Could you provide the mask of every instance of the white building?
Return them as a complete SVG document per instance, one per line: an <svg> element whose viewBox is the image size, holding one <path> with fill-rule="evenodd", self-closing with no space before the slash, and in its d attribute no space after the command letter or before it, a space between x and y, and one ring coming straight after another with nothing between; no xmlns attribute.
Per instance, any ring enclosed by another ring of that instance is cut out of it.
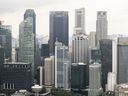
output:
<svg viewBox="0 0 128 96"><path fill-rule="evenodd" d="M69 87L69 66L70 64L68 62L68 47L67 47L61 43L57 41L56 40L55 47L55 87L57 88L61 88L68 89Z"/></svg>
<svg viewBox="0 0 128 96"><path fill-rule="evenodd" d="M111 72L108 73L107 84L107 88L105 88L109 91L114 91L114 90L116 83L116 74Z"/></svg>
<svg viewBox="0 0 128 96"><path fill-rule="evenodd" d="M73 34L72 41L72 63L77 63L82 62L88 64L89 59L88 61L89 55L88 57L89 52L88 54L89 50L88 52L89 49L88 46L89 48L88 43L88 39L86 34L85 36L85 29L84 27L85 23L84 25L85 21L84 23L85 17L85 9L83 8L79 9L76 9L75 14L75 33Z"/></svg>

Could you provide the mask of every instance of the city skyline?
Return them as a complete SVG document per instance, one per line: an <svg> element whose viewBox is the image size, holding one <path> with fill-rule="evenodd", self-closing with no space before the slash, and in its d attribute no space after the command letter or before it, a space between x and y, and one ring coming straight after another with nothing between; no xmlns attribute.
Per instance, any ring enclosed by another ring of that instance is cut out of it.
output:
<svg viewBox="0 0 128 96"><path fill-rule="evenodd" d="M7 2L7 0L1 1L3 0L0 0L0 6L1 4L0 10L1 14L0 15L0 20L4 20L5 21L4 24L12 25L12 34L15 38L16 37L18 36L19 28L19 24L23 19L23 13L24 13L26 9L34 9L36 14L37 14L37 34L40 35L40 34L44 35L48 35L49 33L49 11L61 11L61 10L65 11L69 11L69 20L70 24L69 25L70 27L69 32L69 36L72 36L74 28L74 10L78 8L85 8L85 13L86 19L85 18L86 23L85 26L86 33L89 33L91 31L95 31L96 27L96 19L97 11L107 11L108 15L108 34L127 34L128 29L127 27L128 23L127 22L128 20L127 15L128 17L127 9L128 11L127 3L128 1L126 0L112 0L114 1L108 0L84 0L75 0L75 3L74 0L53 0L55 1L49 0L39 1L33 0L33 2L29 2L32 0L26 0L28 1L22 0L23 1L14 0L10 1L12 2ZM113 6L114 3L116 3L116 5ZM11 8L6 8L9 7ZM16 19L11 19L14 18ZM72 3L72 7L71 5Z"/></svg>

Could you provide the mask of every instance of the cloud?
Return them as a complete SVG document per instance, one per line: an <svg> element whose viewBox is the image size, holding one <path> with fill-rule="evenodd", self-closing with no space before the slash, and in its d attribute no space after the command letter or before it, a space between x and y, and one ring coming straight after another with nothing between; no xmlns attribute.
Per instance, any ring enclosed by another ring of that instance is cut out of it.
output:
<svg viewBox="0 0 128 96"><path fill-rule="evenodd" d="M64 2L64 0L9 0L11 1L7 0L0 0L0 14L5 13L12 12L22 9L29 8L33 8L37 7L44 6L51 4L55 4Z"/></svg>

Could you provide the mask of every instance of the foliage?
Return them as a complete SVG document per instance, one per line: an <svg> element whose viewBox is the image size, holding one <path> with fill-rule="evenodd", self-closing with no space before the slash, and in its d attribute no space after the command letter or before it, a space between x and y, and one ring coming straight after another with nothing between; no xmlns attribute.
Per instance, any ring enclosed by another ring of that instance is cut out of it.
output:
<svg viewBox="0 0 128 96"><path fill-rule="evenodd" d="M61 88L52 88L51 91L51 95L54 96L78 96L80 95L73 92L64 90Z"/></svg>
<svg viewBox="0 0 128 96"><path fill-rule="evenodd" d="M104 92L102 96L115 96L115 93L112 91L108 91Z"/></svg>

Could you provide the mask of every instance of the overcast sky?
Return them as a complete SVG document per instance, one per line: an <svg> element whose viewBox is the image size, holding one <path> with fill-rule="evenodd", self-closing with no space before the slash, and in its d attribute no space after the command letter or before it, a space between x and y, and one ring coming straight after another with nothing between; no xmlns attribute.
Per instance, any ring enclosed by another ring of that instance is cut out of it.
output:
<svg viewBox="0 0 128 96"><path fill-rule="evenodd" d="M61 10L69 11L70 19L70 29L69 31L71 36L73 32L74 22L74 10L79 8L83 8L83 6L86 10L86 15L85 13L86 19L86 26L85 26L87 35L90 31L95 31L96 27L96 15L97 11L107 11L108 17L108 33L111 34L128 34L128 0L0 0L0 20L4 20L4 24L12 25L12 33L14 37L17 37L19 32L19 24L23 19L23 15L26 9L30 8L35 10L36 15L37 19L37 34L41 35L45 35L44 36L49 34L49 11L56 10L58 11Z"/></svg>

